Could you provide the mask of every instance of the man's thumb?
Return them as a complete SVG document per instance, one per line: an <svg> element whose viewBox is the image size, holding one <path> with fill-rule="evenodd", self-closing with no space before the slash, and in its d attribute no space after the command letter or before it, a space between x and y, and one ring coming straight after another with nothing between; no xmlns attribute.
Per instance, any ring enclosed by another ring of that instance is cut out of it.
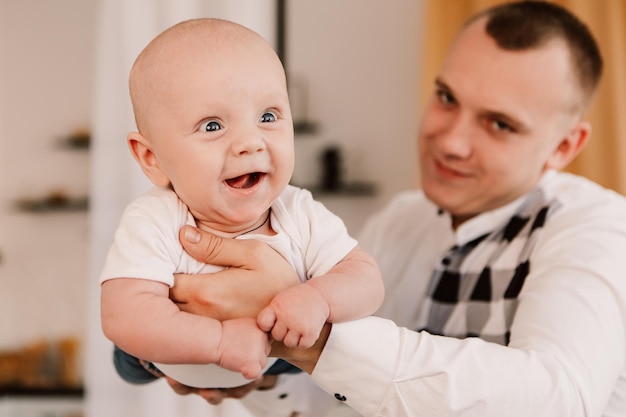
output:
<svg viewBox="0 0 626 417"><path fill-rule="evenodd" d="M199 261L204 263L219 264L215 259L219 259L219 252L222 251L223 239L216 235L204 232L193 226L185 225L179 230L179 239L184 249L194 258Z"/></svg>
<svg viewBox="0 0 626 417"><path fill-rule="evenodd" d="M185 225L179 230L179 239L186 252L195 259L201 262L209 264L225 266L235 266L240 265L243 259L245 259L246 248L249 242L220 237L211 233L203 231L193 226Z"/></svg>

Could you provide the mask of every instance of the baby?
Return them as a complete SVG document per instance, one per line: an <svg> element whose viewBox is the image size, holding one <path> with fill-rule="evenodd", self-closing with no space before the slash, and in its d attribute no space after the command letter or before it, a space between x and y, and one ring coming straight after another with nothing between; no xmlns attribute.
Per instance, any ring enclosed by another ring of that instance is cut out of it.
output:
<svg viewBox="0 0 626 417"><path fill-rule="evenodd" d="M159 34L137 57L130 74L130 92L138 132L130 132L127 139L130 151L155 187L126 208L101 275L101 318L104 333L121 351L155 364L160 371L186 385L210 388L240 386L261 375L269 365L270 336L288 346L311 347L325 323L350 320L374 313L382 302L384 292L379 270L373 259L358 247L341 220L312 198L310 192L288 185L294 168L294 137L284 69L272 47L258 34L233 22L209 18L184 21ZM241 287L240 291L258 291L258 305L241 305L229 310L217 309L211 318L182 312L168 296L176 273L205 274L222 268L197 262L185 253L178 240L178 231L186 223L224 237L264 240L288 260L301 281L276 282L261 290Z"/></svg>

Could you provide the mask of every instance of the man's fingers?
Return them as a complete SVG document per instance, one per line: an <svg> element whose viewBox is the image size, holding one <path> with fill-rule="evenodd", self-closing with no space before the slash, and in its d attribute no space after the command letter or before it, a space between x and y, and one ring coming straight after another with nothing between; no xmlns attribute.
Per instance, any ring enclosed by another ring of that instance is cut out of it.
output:
<svg viewBox="0 0 626 417"><path fill-rule="evenodd" d="M245 385L237 387L225 389L221 390L224 392L225 397L230 398L240 399L244 397L249 393L254 390L255 390L262 385L264 378L262 376Z"/></svg>
<svg viewBox="0 0 626 417"><path fill-rule="evenodd" d="M176 393L180 395L186 395L190 394L194 392L194 389L185 385L184 385L173 379L169 377L165 377L167 382L173 390Z"/></svg>
<svg viewBox="0 0 626 417"><path fill-rule="evenodd" d="M246 258L246 256L252 249L257 243L250 240L240 240L223 238L207 232L202 231L194 227L186 225L182 227L179 233L180 242L187 253L197 260L209 264L240 267L241 260Z"/></svg>
<svg viewBox="0 0 626 417"><path fill-rule="evenodd" d="M181 228L179 232L179 238L184 249L196 260L207 263L227 266L226 260L220 264L220 253L227 254L231 249L223 247L228 243L226 239L223 239L215 235L204 232L194 227L188 225Z"/></svg>
<svg viewBox="0 0 626 417"><path fill-rule="evenodd" d="M225 393L218 389L199 389L197 392L202 398L212 405L219 405L226 397Z"/></svg>
<svg viewBox="0 0 626 417"><path fill-rule="evenodd" d="M174 274L174 286L170 288L169 292L169 296L172 301L178 304L186 304L189 300L189 295L193 290L190 288L193 284L192 276L183 274Z"/></svg>

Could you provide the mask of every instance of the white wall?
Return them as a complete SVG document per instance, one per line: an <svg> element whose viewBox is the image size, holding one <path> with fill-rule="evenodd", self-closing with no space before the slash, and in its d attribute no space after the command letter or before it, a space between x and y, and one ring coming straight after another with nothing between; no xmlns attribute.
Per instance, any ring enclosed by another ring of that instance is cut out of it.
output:
<svg viewBox="0 0 626 417"><path fill-rule="evenodd" d="M84 316L88 253L87 212L34 214L14 210L14 201L26 197L42 197L54 190L62 190L70 196L88 195L89 154L83 151L60 149L57 142L75 129L89 127L91 117L92 67L92 39L96 0L25 0L21 1L1 0L0 6L0 133L0 349L10 349L42 339L54 340L63 337L83 337L85 323Z"/></svg>
<svg viewBox="0 0 626 417"><path fill-rule="evenodd" d="M377 0L319 0L315 1L287 1L288 16L286 65L290 79L305 81L309 92L309 118L319 124L320 129L314 138L308 137L296 142L297 162L307 168L296 167L297 179L316 178L318 173L311 163L317 164L319 150L329 144L338 143L344 148L346 180L371 182L378 185L379 192L372 198L320 197L325 204L344 218L351 232L356 233L367 216L384 204L394 193L415 186L417 170L416 134L417 130L417 88L421 2L412 0L385 2Z"/></svg>

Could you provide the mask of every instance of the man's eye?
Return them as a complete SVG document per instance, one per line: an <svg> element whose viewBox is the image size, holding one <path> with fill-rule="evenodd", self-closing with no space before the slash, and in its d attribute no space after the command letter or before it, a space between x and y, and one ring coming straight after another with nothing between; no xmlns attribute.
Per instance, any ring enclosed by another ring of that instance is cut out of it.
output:
<svg viewBox="0 0 626 417"><path fill-rule="evenodd" d="M449 92L445 90L438 90L437 89L436 94L440 102L444 104L454 104L456 101L453 95Z"/></svg>
<svg viewBox="0 0 626 417"><path fill-rule="evenodd" d="M268 123L275 122L277 119L276 115L274 113L270 112L266 112L261 116L260 121L262 123Z"/></svg>
<svg viewBox="0 0 626 417"><path fill-rule="evenodd" d="M209 121L202 124L201 125L199 130L203 132L211 132L220 130L223 127L216 121Z"/></svg>
<svg viewBox="0 0 626 417"><path fill-rule="evenodd" d="M493 129L497 131L502 131L513 132L514 130L512 126L507 123L500 120L495 120L494 118L491 123Z"/></svg>

